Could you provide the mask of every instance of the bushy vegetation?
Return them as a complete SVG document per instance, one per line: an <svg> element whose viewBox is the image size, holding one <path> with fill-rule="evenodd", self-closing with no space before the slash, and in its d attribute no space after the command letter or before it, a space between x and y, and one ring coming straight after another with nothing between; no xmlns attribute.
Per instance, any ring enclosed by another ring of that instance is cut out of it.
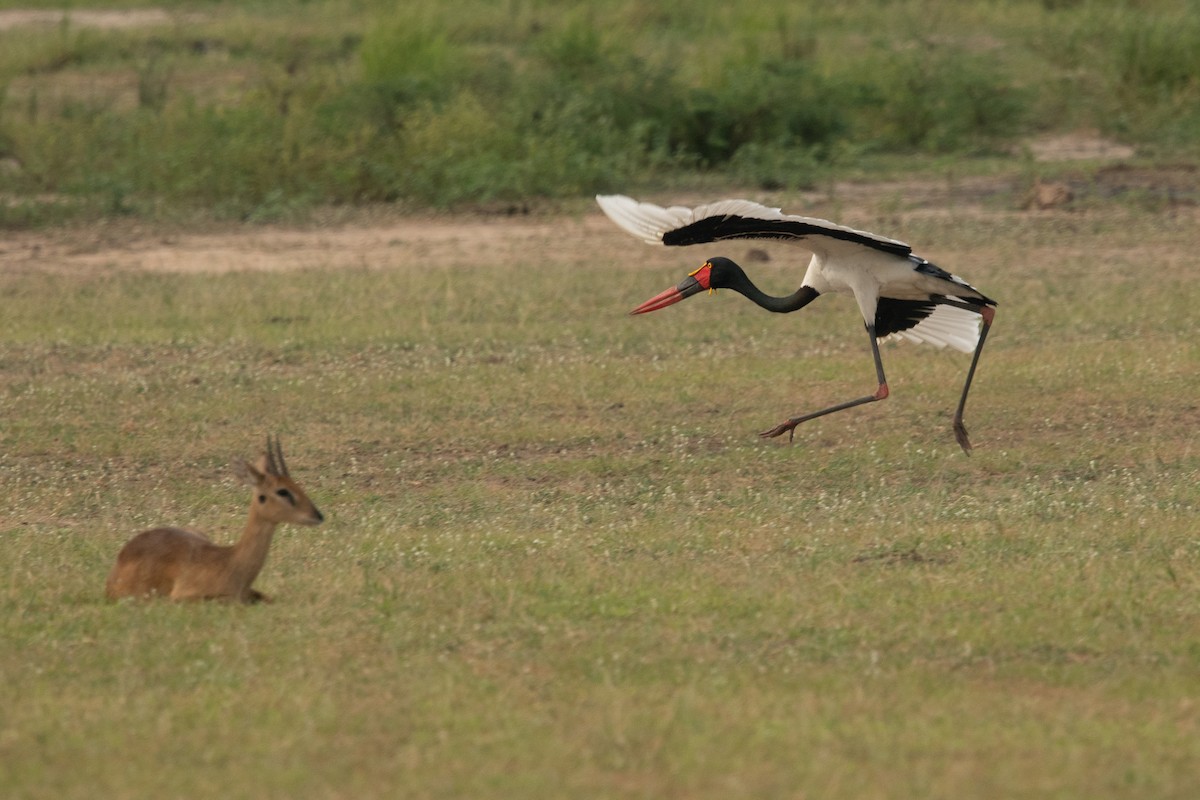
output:
<svg viewBox="0 0 1200 800"><path fill-rule="evenodd" d="M37 197L70 197L110 213L152 213L160 207L204 207L226 216L270 216L312 204L388 201L438 205L582 194L709 174L764 187L803 187L822 171L843 168L879 154L976 155L1006 151L1023 135L1042 130L1090 128L1160 151L1194 153L1200 135L1200 15L1195 4L1051 2L979 3L869 2L738 5L713 2L646 4L627 0L579 4L551 2L378 3L328 0L309 3L187 4L172 6L172 23L109 31L74 23L0 31L0 159L5 159L6 219Z"/></svg>

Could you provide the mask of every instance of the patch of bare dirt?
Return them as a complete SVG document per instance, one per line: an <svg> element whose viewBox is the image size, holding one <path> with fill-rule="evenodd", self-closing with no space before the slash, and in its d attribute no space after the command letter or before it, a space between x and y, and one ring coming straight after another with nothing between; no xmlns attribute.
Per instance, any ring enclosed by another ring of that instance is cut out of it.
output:
<svg viewBox="0 0 1200 800"><path fill-rule="evenodd" d="M314 269L385 269L416 260L443 268L486 265L535 267L540 264L577 265L581 268L624 262L677 268L707 254L643 245L619 230L592 205L583 214L543 213L507 215L478 213L432 216L408 216L395 213L365 214L352 223L294 228L276 226L242 227L213 232L166 232L134 223L111 222L83 228L11 233L0 238L0 270L85 274L109 272L223 273L245 270L278 271ZM1010 180L972 179L952 183L936 181L877 184L844 184L784 201L760 192L732 190L694 196L684 193L639 198L667 205L697 205L723 197L745 197L793 212L829 218L864 229L880 228L879 208L895 204L908 209L953 209L960 214L1012 189ZM763 260L762 243L730 244L729 254L736 258Z"/></svg>
<svg viewBox="0 0 1200 800"><path fill-rule="evenodd" d="M362 225L299 229L266 227L207 233L162 233L131 226L103 226L92 229L14 233L0 239L0 270L69 273L136 271L179 273L223 273L245 270L278 271L313 269L385 269L406 262L420 261L446 268L486 264L534 266L547 263L587 265L611 260L615 243L633 244L602 215L596 213L581 217L561 216L506 218L467 215L463 217L405 217ZM638 256L663 258L662 249L645 246Z"/></svg>
<svg viewBox="0 0 1200 800"><path fill-rule="evenodd" d="M281 272L291 270L387 269L416 262L444 268L475 267L484 264L533 268L543 264L576 265L580 270L623 263L630 266L676 268L710 252L646 246L629 238L590 204L583 213L539 212L524 214L469 213L437 215L405 215L389 210L355 212L349 220L300 227L263 226L177 231L123 221L45 231L10 232L0 238L0 271L93 274L109 272L218 273L248 270ZM695 205L723 197L741 196L785 209L887 234L902 228L904 218L933 215L966 216L1033 213L1042 207L1069 214L1073 198L1099 202L1154 199L1156 208L1200 205L1200 169L1194 166L1136 167L1117 164L1066 178L1051 187L1054 202L1026 204L1031 211L1018 211L1025 190L1014 177L975 177L958 180L921 180L878 183L844 183L784 200L763 192L729 190L701 195L690 193L653 194L640 199L663 204ZM726 254L741 260L772 260L764 242L730 243Z"/></svg>
<svg viewBox="0 0 1200 800"><path fill-rule="evenodd" d="M1135 154L1134 148L1102 137L1094 133L1075 133L1048 136L1030 141L1026 145L1036 161L1047 162L1086 160L1103 161L1131 159Z"/></svg>
<svg viewBox="0 0 1200 800"><path fill-rule="evenodd" d="M0 31L30 26L56 26L66 22L71 25L110 30L139 28L170 24L175 18L166 10L154 8L103 10L21 9L0 10Z"/></svg>

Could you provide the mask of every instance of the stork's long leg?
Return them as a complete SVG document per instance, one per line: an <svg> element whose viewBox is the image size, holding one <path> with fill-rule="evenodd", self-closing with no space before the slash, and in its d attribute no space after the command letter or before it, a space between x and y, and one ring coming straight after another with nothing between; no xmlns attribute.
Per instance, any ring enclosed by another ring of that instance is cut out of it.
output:
<svg viewBox="0 0 1200 800"><path fill-rule="evenodd" d="M785 432L789 433L789 442L794 438L794 429L802 423L832 413L868 403L886 399L889 393L876 337L874 325L866 325L879 385L874 394L865 396L801 416L792 418L759 435L765 438L781 436Z"/></svg>
<svg viewBox="0 0 1200 800"><path fill-rule="evenodd" d="M992 322L994 318L995 310L987 305L978 309L983 321L979 337L965 382L960 400L954 416L953 425L956 439L964 451L969 455L972 448L963 421L963 415L969 391L982 350Z"/></svg>

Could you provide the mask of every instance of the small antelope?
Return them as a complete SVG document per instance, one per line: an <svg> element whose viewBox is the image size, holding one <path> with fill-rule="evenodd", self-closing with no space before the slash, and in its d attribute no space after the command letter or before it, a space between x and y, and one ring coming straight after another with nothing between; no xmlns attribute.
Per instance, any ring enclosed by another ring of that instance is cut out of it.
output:
<svg viewBox="0 0 1200 800"><path fill-rule="evenodd" d="M276 526L285 522L313 526L323 523L323 515L295 482L290 479L278 438L267 437L266 452L255 465L243 461L235 467L239 476L254 489L249 516L241 537L234 545L217 545L201 532L169 527L151 529L136 535L121 550L106 583L107 598L159 596L177 600L225 599L248 603L270 600L251 586L264 565Z"/></svg>

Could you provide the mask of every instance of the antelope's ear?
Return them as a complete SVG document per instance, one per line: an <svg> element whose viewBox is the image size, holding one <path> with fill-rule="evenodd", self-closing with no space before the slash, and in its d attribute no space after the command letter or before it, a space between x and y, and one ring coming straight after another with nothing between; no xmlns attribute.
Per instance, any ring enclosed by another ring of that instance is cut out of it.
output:
<svg viewBox="0 0 1200 800"><path fill-rule="evenodd" d="M252 486L258 486L266 480L266 476L265 469L245 461L234 461L234 470L236 475L246 484Z"/></svg>

